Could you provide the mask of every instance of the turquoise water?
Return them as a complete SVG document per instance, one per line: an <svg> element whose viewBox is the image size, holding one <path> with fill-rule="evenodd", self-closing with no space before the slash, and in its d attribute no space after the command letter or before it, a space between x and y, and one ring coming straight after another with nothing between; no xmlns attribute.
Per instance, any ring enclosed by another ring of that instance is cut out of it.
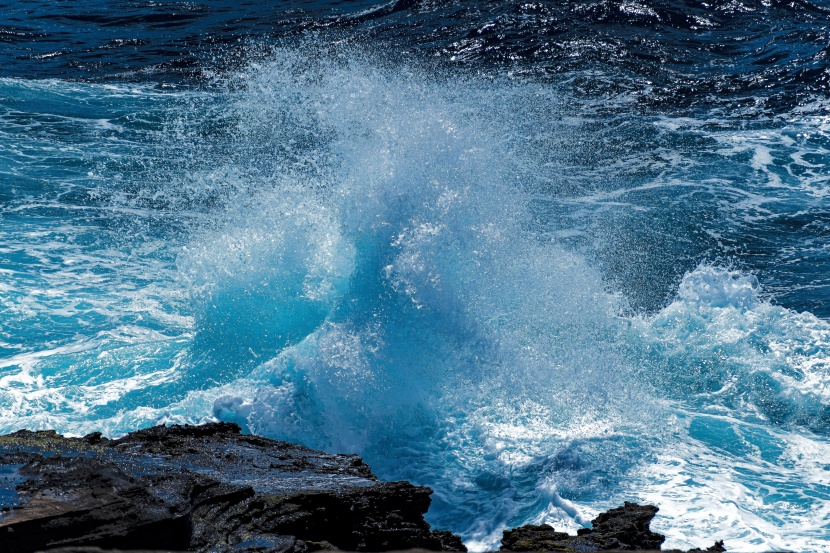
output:
<svg viewBox="0 0 830 553"><path fill-rule="evenodd" d="M53 428L74 435L97 431L113 436L154 424L236 421L246 430L323 449L360 453L381 477L412 480L435 488L429 522L461 534L472 549L495 548L504 527L543 520L573 532L602 510L628 500L653 502L662 508L653 526L668 536L667 547L707 546L723 538L731 551L828 551L830 335L826 304L827 162L830 151L827 110L820 102L772 116L699 109L691 113L643 113L628 92L599 100L578 95L568 83L500 73L437 72L417 64L390 64L352 48L310 58L303 49L281 48L206 86L0 78L0 431Z"/></svg>

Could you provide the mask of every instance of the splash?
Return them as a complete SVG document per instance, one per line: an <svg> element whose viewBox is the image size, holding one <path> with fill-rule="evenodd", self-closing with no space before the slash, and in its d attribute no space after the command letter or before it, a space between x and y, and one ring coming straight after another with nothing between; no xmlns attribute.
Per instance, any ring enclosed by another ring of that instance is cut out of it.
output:
<svg viewBox="0 0 830 553"><path fill-rule="evenodd" d="M383 478L406 478L436 489L429 521L460 533L474 550L494 548L504 527L543 520L572 531L625 498L653 501L664 507L656 524L671 537L668 546L708 545L714 535L737 550L820 549L828 490L825 467L817 463L827 449L827 322L774 304L749 272L699 262L679 273L671 298L652 311L639 311L619 289L613 267L631 264L632 253L611 246L635 242L642 230L608 206L638 211L625 190L610 191L596 169L570 179L584 168L574 158L597 154L591 119L574 116L560 87L515 79L425 75L422 69L374 61L347 51L309 57L282 49L212 93L172 92L78 84L71 106L89 99L118 106L102 121L99 109L71 115L95 148L62 154L82 168L74 197L61 198L57 176L45 174L28 192L14 197L17 220L2 220L7 258L14 260L0 289L5 308L0 373L3 429L50 427L76 434L100 429L112 435L150 424L218 419L239 422L246 430L330 450L359 452ZM48 124L64 100L39 105L38 124ZM54 130L44 136L23 144L39 152L55 146ZM7 112L6 131L22 137L18 114ZM671 182L629 187L638 192L679 188ZM751 157L746 165L767 171L769 158ZM41 321L41 337L26 330L31 321ZM103 159L116 153L124 157L115 167ZM3 83L15 95L25 95L17 83ZM57 83L24 86L52 90ZM30 163L20 154L15 171ZM59 264L83 269L49 270Z"/></svg>

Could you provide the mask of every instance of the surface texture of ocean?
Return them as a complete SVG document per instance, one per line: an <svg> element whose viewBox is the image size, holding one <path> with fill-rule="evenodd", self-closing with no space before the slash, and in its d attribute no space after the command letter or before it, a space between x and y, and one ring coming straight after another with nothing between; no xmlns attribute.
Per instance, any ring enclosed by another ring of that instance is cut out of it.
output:
<svg viewBox="0 0 830 553"><path fill-rule="evenodd" d="M100 430L110 436L159 423L238 422L248 431L328 450L360 453L383 479L408 479L435 489L429 522L460 533L472 549L496 548L503 528L542 520L573 532L600 511L632 499L661 506L653 527L669 536L666 547L706 546L722 538L730 551L830 550L830 3L802 0L480 2L421 0L342 2L33 0L0 3L0 431L48 428L76 435Z"/></svg>

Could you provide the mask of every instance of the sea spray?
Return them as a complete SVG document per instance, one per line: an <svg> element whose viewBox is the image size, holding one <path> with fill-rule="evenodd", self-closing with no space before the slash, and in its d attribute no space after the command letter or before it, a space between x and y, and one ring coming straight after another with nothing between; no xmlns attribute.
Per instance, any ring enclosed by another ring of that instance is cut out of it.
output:
<svg viewBox="0 0 830 553"><path fill-rule="evenodd" d="M755 138L719 123L669 125L659 117L620 116L619 106L570 97L566 86L527 78L426 73L422 68L378 61L349 49L310 59L293 49L278 49L222 86L196 91L157 90L144 86L76 84L64 95L62 82L4 82L7 174L37 176L7 193L11 207L3 214L2 426L11 431L22 425L80 434L99 429L113 436L149 424L229 419L254 432L333 450L359 452L383 478L408 478L436 489L429 521L460 533L474 549L493 548L503 527L546 520L571 531L623 499L647 499L664 507L654 524L671 537L668 546L708 545L714 535L737 549L822 548L821 526L828 493L825 466L825 320L775 304L755 273L700 253L718 241L728 247L771 213L762 193L777 155L791 154L786 139L775 143L770 157L720 147L729 134ZM33 113L21 117L18 98L44 91ZM87 140L83 148L63 148L63 125Z"/></svg>

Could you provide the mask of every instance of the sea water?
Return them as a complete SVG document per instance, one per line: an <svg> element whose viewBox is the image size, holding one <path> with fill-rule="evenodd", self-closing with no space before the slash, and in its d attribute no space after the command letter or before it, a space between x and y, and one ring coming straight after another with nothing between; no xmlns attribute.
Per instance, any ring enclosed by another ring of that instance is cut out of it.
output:
<svg viewBox="0 0 830 553"><path fill-rule="evenodd" d="M574 532L603 510L629 499L661 507L652 528L667 535L666 547L707 546L719 538L733 551L830 551L830 317L828 278L830 121L823 68L830 13L821 3L486 3L298 4L292 9L182 3L111 6L92 1L68 6L0 7L5 66L0 81L0 431L50 428L75 436L98 430L111 437L152 425L231 421L251 432L331 451L360 453L381 478L410 480L434 489L429 523L459 533L472 550L497 549L502 529L532 522Z"/></svg>

